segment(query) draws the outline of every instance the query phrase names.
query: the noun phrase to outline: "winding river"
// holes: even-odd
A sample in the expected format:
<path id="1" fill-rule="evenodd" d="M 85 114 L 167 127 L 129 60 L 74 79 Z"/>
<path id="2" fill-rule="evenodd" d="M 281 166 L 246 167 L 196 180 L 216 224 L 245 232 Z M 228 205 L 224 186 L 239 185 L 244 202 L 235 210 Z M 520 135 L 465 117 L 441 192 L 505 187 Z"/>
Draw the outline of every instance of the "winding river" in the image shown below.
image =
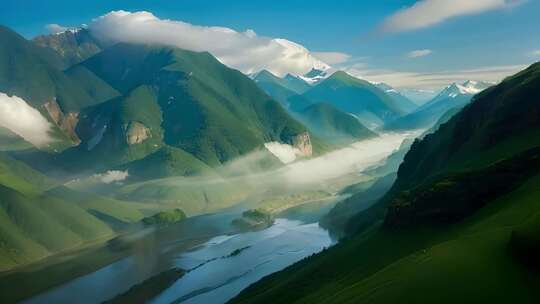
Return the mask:
<path id="1" fill-rule="evenodd" d="M 327 231 L 319 227 L 317 223 L 305 224 L 299 221 L 278 218 L 271 227 L 260 231 L 218 236 L 201 245 L 173 256 L 171 267 L 178 267 L 189 271 L 161 294 L 151 303 L 223 303 L 235 296 L 243 289 L 265 276 L 282 269 L 333 244 Z M 96 271 L 76 279 L 26 301 L 25 303 L 98 303 L 108 300 L 130 288 L 134 284 L 144 280 L 148 274 L 141 270 L 140 260 L 132 256 L 111 264 Z M 161 252 L 167 252 L 168 248 L 162 248 Z M 236 250 L 237 254 L 231 254 Z"/>

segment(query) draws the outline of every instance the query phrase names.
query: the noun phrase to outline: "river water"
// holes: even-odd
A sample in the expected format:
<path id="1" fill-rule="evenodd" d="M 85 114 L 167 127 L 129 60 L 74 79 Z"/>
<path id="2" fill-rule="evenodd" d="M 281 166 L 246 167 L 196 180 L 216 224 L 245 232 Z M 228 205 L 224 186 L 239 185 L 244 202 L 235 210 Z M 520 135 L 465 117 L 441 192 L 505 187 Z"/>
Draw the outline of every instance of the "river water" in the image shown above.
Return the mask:
<path id="1" fill-rule="evenodd" d="M 305 224 L 299 221 L 278 218 L 271 227 L 260 231 L 218 236 L 197 247 L 173 257 L 173 266 L 191 270 L 153 300 L 153 303 L 223 303 L 232 298 L 242 290 L 263 277 L 286 267 L 331 245 L 332 241 L 327 231 L 319 227 L 317 223 Z M 85 275 L 27 301 L 25 303 L 99 303 L 112 298 L 128 289 L 137 279 L 137 273 L 133 272 L 139 262 L 135 257 L 128 257 L 89 274 Z M 239 250 L 239 254 L 231 255 L 235 250 Z"/>

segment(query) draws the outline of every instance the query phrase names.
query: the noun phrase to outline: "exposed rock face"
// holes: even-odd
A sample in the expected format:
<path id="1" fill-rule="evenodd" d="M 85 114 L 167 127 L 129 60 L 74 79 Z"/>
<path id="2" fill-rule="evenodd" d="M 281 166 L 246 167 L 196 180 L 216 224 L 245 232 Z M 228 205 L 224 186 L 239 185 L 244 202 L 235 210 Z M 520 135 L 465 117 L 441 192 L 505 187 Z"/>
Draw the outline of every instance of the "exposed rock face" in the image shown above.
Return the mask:
<path id="1" fill-rule="evenodd" d="M 300 151 L 300 156 L 307 157 L 312 156 L 313 152 L 312 144 L 311 143 L 310 136 L 308 132 L 304 132 L 292 137 L 290 140 L 290 144 L 294 147 Z"/>
<path id="2" fill-rule="evenodd" d="M 139 144 L 143 142 L 148 138 L 151 137 L 151 133 L 149 129 L 144 125 L 141 123 L 135 121 L 131 121 L 128 126 L 127 128 L 126 135 L 126 140 L 129 145 Z"/>
<path id="3" fill-rule="evenodd" d="M 81 142 L 75 130 L 79 119 L 79 113 L 76 112 L 64 114 L 55 99 L 47 102 L 43 105 L 50 117 L 53 121 L 68 138 L 70 138 L 73 143 L 78 144 Z"/>
<path id="4" fill-rule="evenodd" d="M 64 32 L 49 35 L 39 36 L 34 39 L 35 43 L 41 46 L 51 48 L 57 52 L 66 61 L 67 67 L 81 62 L 95 54 L 101 51 L 101 48 L 97 41 L 92 37 L 88 30 L 84 29 L 77 29 L 75 30 L 68 30 Z"/>

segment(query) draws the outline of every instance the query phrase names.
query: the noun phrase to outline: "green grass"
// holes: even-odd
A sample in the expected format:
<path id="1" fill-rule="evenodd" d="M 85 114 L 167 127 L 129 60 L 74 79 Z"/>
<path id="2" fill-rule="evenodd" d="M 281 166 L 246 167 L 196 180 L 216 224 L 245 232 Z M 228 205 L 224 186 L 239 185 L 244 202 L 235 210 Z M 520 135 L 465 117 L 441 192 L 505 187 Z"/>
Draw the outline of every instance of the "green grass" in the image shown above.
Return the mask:
<path id="1" fill-rule="evenodd" d="M 52 254 L 78 247 L 90 242 L 111 237 L 115 234 L 115 229 L 120 228 L 143 218 L 146 212 L 150 212 L 156 206 L 124 202 L 88 193 L 83 193 L 60 187 L 52 180 L 35 171 L 26 165 L 4 154 L 0 154 L 0 269 L 5 270 L 23 265 L 46 257 Z"/>
<path id="2" fill-rule="evenodd" d="M 146 225 L 167 225 L 175 223 L 185 219 L 186 217 L 185 213 L 180 209 L 174 209 L 172 210 L 164 211 L 160 212 L 148 217 L 143 218 L 141 221 Z"/>
<path id="3" fill-rule="evenodd" d="M 116 193 L 117 199 L 147 203 L 157 204 L 164 208 L 180 208 L 190 216 L 214 211 L 234 205 L 246 199 L 254 191 L 253 187 L 242 182 L 242 179 L 222 179 L 218 177 L 211 178 L 205 177 L 197 178 L 172 177 L 170 178 L 159 179 L 127 185 L 119 189 Z"/>
<path id="4" fill-rule="evenodd" d="M 358 121 L 355 117 L 336 108 L 330 104 L 324 103 L 316 103 L 302 110 L 298 115 L 299 120 L 305 124 L 315 135 L 325 140 L 325 141 L 337 144 L 347 144 L 352 142 L 370 138 L 377 136 L 377 134 L 367 128 Z"/>

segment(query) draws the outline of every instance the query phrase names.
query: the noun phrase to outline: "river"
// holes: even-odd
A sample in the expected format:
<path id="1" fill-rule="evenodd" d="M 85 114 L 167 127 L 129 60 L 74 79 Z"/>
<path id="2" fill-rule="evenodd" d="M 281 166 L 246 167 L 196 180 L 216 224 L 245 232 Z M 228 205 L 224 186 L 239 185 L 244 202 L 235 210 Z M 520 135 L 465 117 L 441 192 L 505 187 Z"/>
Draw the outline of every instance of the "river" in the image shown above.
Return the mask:
<path id="1" fill-rule="evenodd" d="M 173 257 L 171 266 L 191 270 L 152 301 L 155 303 L 224 303 L 245 288 L 263 277 L 286 267 L 329 246 L 333 243 L 327 231 L 319 227 L 317 223 L 305 224 L 299 221 L 278 218 L 271 227 L 260 231 L 218 236 L 189 251 L 185 251 Z M 35 297 L 24 303 L 99 303 L 127 290 L 133 284 L 145 279 L 135 270 L 140 268 L 141 261 L 134 257 L 128 257 Z M 231 255 L 238 248 L 239 254 Z"/>

